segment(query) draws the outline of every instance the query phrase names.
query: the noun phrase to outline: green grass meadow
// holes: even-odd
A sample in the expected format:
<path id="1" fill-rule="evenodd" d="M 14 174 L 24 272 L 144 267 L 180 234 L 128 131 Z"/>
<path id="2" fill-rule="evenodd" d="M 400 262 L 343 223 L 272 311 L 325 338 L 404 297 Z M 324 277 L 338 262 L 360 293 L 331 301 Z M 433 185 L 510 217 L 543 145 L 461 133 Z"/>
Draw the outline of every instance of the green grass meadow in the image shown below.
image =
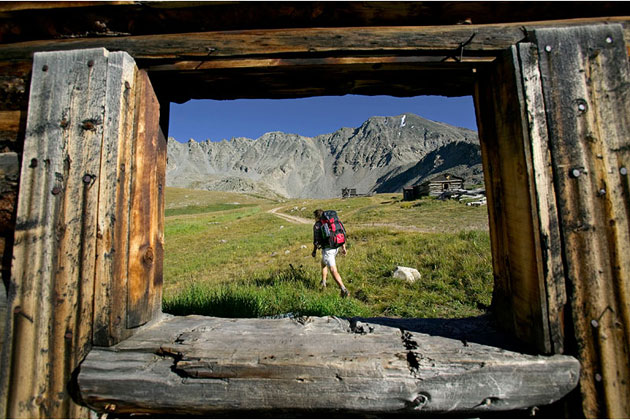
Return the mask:
<path id="1" fill-rule="evenodd" d="M 469 207 L 454 201 L 441 201 L 427 198 L 411 202 L 402 202 L 402 194 L 380 194 L 370 197 L 317 200 L 298 199 L 281 202 L 239 194 L 166 188 L 166 201 L 164 283 L 164 311 L 177 315 L 197 314 L 226 317 L 260 317 L 286 314 L 347 317 L 358 316 L 419 317 L 463 317 L 483 314 L 490 304 L 493 281 L 486 207 Z M 351 297 L 343 300 L 330 274 L 325 290 L 320 285 L 320 253 L 312 259 L 312 223 L 300 224 L 284 220 L 267 211 L 280 207 L 281 213 L 311 219 L 315 208 L 336 209 L 348 232 L 348 256 L 337 256 L 337 265 Z M 423 277 L 413 284 L 390 276 L 398 265 L 417 268 Z"/>

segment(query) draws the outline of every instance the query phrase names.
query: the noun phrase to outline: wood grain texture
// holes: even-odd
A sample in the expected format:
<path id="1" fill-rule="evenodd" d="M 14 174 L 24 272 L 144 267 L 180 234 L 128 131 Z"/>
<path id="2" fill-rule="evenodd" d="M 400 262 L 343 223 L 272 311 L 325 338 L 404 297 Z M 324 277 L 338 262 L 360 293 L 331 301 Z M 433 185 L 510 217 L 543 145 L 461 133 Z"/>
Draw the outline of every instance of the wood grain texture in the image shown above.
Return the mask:
<path id="1" fill-rule="evenodd" d="M 179 34 L 148 35 L 110 38 L 74 39 L 20 42 L 0 45 L 0 60 L 26 59 L 35 51 L 63 50 L 101 46 L 114 50 L 125 50 L 138 61 L 147 63 L 158 60 L 204 59 L 269 55 L 306 54 L 343 52 L 348 53 L 366 52 L 406 51 L 411 52 L 428 51 L 442 52 L 455 50 L 477 33 L 467 46 L 469 52 L 497 51 L 526 37 L 519 25 L 480 26 L 476 25 L 461 25 L 459 26 L 340 28 L 309 28 L 203 32 Z"/>
<path id="2" fill-rule="evenodd" d="M 164 137 L 159 135 L 159 104 L 146 72 L 139 71 L 136 80 L 136 122 L 134 136 L 136 140 L 132 168 L 132 180 L 129 234 L 129 254 L 126 323 L 128 328 L 135 328 L 151 320 L 155 314 L 161 312 L 161 264 L 163 260 L 163 233 L 159 233 L 162 204 L 163 197 L 157 186 L 165 183 L 165 172 L 159 162 L 165 159 L 166 150 Z"/>
<path id="3" fill-rule="evenodd" d="M 213 2 L 166 2 L 131 3 L 123 6 L 120 2 L 104 2 L 100 4 L 92 2 L 9 2 L 0 5 L 0 42 L 7 43 L 17 40 L 72 38 L 197 32 L 207 30 L 227 30 L 289 28 L 433 25 L 450 25 L 470 23 L 483 24 L 624 15 L 628 14 L 627 8 L 617 2 L 582 2 L 566 7 L 553 2 L 520 3 L 510 2 L 338 2 L 247 3 Z"/>
<path id="4" fill-rule="evenodd" d="M 499 315 L 497 319 L 499 324 L 504 330 L 509 331 L 516 335 L 511 302 L 511 280 L 507 254 L 508 244 L 506 219 L 503 214 L 502 192 L 504 188 L 500 172 L 501 164 L 498 143 L 499 124 L 495 98 L 493 94 L 493 86 L 500 86 L 503 82 L 500 78 L 502 73 L 489 69 L 481 73 L 478 81 L 475 85 L 475 93 L 474 97 L 482 160 L 482 165 L 488 203 L 489 226 L 494 280 L 493 289 L 492 305 L 493 311 Z M 513 68 L 507 67 L 510 73 L 514 72 Z"/>
<path id="5" fill-rule="evenodd" d="M 135 82 L 137 70 L 133 60 L 127 53 L 109 53 L 110 71 L 108 75 L 106 113 L 108 117 L 108 123 L 105 129 L 99 181 L 99 204 L 97 246 L 97 264 L 95 282 L 95 302 L 93 344 L 104 346 L 111 345 L 127 337 L 132 334 L 126 327 L 128 261 L 129 247 L 128 243 L 130 210 L 130 195 L 132 179 L 132 159 L 135 142 L 134 136 L 136 96 Z"/>
<path id="6" fill-rule="evenodd" d="M 70 402 L 66 386 L 72 371 L 87 353 L 91 339 L 92 307 L 96 231 L 95 226 L 97 190 L 83 178 L 99 172 L 107 63 L 105 51 L 100 49 L 80 52 L 37 54 L 34 59 L 35 72 L 31 85 L 27 127 L 18 206 L 13 266 L 9 295 L 10 318 L 7 324 L 7 335 L 11 340 L 12 348 L 5 347 L 2 362 L 4 411 L 8 417 L 84 416 L 88 412 Z M 86 121 L 91 122 L 90 128 L 86 129 Z"/>
<path id="7" fill-rule="evenodd" d="M 630 265 L 630 203 L 627 169 L 630 165 L 630 142 L 627 134 L 630 130 L 630 78 L 623 29 L 616 24 L 603 27 L 593 26 L 539 30 L 535 31 L 549 131 L 549 138 L 563 247 L 563 258 L 578 356 L 583 368 L 580 382 L 584 414 L 588 417 L 630 417 Z"/>
<path id="8" fill-rule="evenodd" d="M 124 50 L 144 65 L 157 60 L 205 59 L 268 55 L 281 55 L 303 53 L 320 53 L 343 52 L 347 55 L 353 52 L 377 52 L 381 54 L 388 51 L 429 52 L 455 52 L 465 43 L 465 49 L 473 55 L 485 52 L 496 52 L 515 44 L 526 37 L 523 27 L 531 28 L 572 24 L 579 25 L 591 22 L 627 22 L 630 17 L 593 18 L 586 20 L 546 22 L 541 21 L 479 25 L 409 26 L 338 27 L 320 28 L 248 29 L 236 31 L 204 31 L 177 33 L 97 38 L 79 38 L 29 41 L 3 44 L 0 48 L 0 61 L 28 59 L 34 51 L 64 50 L 102 47 L 112 50 Z"/>
<path id="9" fill-rule="evenodd" d="M 546 318 L 541 321 L 548 324 L 550 345 L 549 350 L 553 353 L 564 353 L 565 339 L 564 308 L 567 301 L 562 256 L 562 244 L 560 236 L 552 166 L 546 117 L 546 110 L 543 97 L 536 44 L 522 43 L 517 46 L 522 84 L 522 97 L 521 101 L 525 114 L 522 119 L 528 123 L 523 127 L 525 141 L 524 148 L 527 159 L 530 163 L 529 167 L 531 187 L 530 192 L 535 208 L 534 233 L 538 238 L 535 242 L 535 255 L 539 269 L 538 274 L 541 287 L 542 302 L 546 302 Z"/>
<path id="10" fill-rule="evenodd" d="M 152 269 L 148 275 L 134 276 L 129 257 L 135 245 L 148 243 L 161 251 L 162 242 L 155 244 L 162 233 L 163 204 L 158 203 L 158 183 L 164 183 L 164 169 L 157 156 L 165 155 L 165 146 L 158 137 L 159 109 L 146 73 L 139 73 L 132 58 L 125 53 L 110 53 L 102 49 L 36 54 L 21 178 L 9 299 L 9 316 L 6 322 L 2 358 L 2 408 L 8 417 L 87 417 L 87 409 L 74 403 L 70 395 L 72 374 L 94 344 L 112 345 L 135 331 L 127 326 L 128 310 L 140 315 L 144 324 L 161 308 L 161 270 Z M 129 282 L 136 288 L 144 287 L 147 301 L 130 309 L 128 299 Z M 155 280 L 154 272 L 160 272 L 159 280 Z"/>
<path id="11" fill-rule="evenodd" d="M 523 355 L 479 344 L 419 333 L 388 326 L 381 322 L 350 321 L 330 317 L 268 320 L 258 319 L 227 319 L 193 316 L 189 317 L 170 317 L 113 347 L 93 349 L 82 365 L 78 380 L 82 399 L 99 412 L 127 413 L 200 414 L 253 411 L 275 413 L 290 409 L 292 413 L 320 410 L 341 413 L 398 413 L 481 412 L 507 410 L 551 403 L 571 390 L 576 384 L 579 366 L 574 358 L 563 356 L 544 357 Z"/>
<path id="12" fill-rule="evenodd" d="M 474 80 L 473 67 L 483 65 L 509 46 L 527 39 L 529 32 L 535 28 L 563 24 L 579 25 L 588 22 L 628 22 L 626 16 L 559 21 L 548 21 L 479 25 L 339 27 L 331 28 L 310 28 L 258 29 L 161 34 L 115 37 L 75 38 L 0 44 L 0 62 L 29 59 L 34 51 L 44 51 L 100 47 L 131 53 L 141 67 L 150 71 L 161 101 L 185 102 L 190 99 L 278 98 L 349 94 L 406 96 L 425 95 L 463 96 L 472 94 Z M 444 68 L 445 63 L 453 66 Z"/>
<path id="13" fill-rule="evenodd" d="M 476 99 L 485 179 L 489 202 L 489 215 L 495 279 L 493 305 L 498 312 L 498 317 L 504 328 L 538 351 L 549 354 L 553 351 L 549 330 L 549 322 L 544 273 L 540 251 L 539 212 L 549 210 L 537 208 L 536 193 L 529 130 L 523 93 L 522 75 L 516 47 L 513 47 L 498 59 L 494 68 L 482 76 L 477 89 Z"/>

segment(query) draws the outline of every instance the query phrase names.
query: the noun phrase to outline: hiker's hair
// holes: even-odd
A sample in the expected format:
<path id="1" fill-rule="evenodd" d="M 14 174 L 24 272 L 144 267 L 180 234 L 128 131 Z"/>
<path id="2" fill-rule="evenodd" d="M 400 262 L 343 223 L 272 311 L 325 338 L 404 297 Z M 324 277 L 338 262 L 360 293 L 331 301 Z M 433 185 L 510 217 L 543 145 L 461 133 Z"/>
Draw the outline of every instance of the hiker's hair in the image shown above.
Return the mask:
<path id="1" fill-rule="evenodd" d="M 322 209 L 316 209 L 313 213 L 316 219 L 321 219 L 322 216 L 324 212 Z"/>

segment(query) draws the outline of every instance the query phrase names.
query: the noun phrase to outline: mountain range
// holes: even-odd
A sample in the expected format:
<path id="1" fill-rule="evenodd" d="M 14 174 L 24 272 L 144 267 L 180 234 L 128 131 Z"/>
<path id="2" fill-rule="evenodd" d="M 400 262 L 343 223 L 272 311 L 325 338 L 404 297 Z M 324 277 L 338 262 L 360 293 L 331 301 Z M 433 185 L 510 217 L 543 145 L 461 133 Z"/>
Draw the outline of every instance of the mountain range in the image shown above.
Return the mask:
<path id="1" fill-rule="evenodd" d="M 477 184 L 483 182 L 479 141 L 475 131 L 429 120 L 410 113 L 392 117 L 371 117 L 358 128 L 341 128 L 333 133 L 310 137 L 280 132 L 269 132 L 256 139 L 239 137 L 218 142 L 190 140 L 183 144 L 170 137 L 168 144 L 167 186 L 212 190 L 243 192 L 277 198 L 330 198 L 340 196 L 342 188 L 356 188 L 358 194 L 400 192 L 402 188 L 446 172 L 464 178 L 466 184 Z"/>

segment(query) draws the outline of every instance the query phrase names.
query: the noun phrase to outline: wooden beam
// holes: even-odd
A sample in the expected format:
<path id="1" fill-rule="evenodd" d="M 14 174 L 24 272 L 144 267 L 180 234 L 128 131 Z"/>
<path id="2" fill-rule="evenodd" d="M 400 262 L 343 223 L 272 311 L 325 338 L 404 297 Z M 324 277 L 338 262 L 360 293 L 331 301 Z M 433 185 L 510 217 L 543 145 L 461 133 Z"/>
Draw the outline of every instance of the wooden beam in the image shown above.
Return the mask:
<path id="1" fill-rule="evenodd" d="M 132 327 L 145 322 L 160 310 L 161 270 L 153 269 L 149 275 L 138 275 L 128 268 L 138 256 L 129 251 L 144 243 L 144 235 L 129 232 L 149 232 L 158 254 L 163 206 L 158 201 L 158 183 L 163 181 L 164 170 L 160 166 L 165 149 L 157 138 L 159 114 L 156 100 L 152 108 L 144 98 L 136 104 L 137 96 L 149 97 L 152 90 L 145 73 L 136 81 L 137 70 L 133 58 L 122 52 L 110 53 L 103 49 L 35 54 L 22 167 L 11 278 L 0 373 L 0 409 L 8 417 L 87 417 L 88 411 L 72 401 L 69 384 L 75 369 L 94 343 L 110 345 L 132 334 L 135 330 L 127 326 L 128 280 L 139 291 L 145 281 L 146 304 L 133 306 L 133 312 L 142 316 Z M 145 209 L 130 203 L 130 190 L 143 193 L 152 189 L 149 221 L 132 214 Z M 146 155 L 153 155 L 152 174 L 138 168 Z M 142 146 L 137 146 L 136 137 L 141 137 Z"/>
<path id="2" fill-rule="evenodd" d="M 60 57 L 54 53 L 36 55 L 34 63 L 36 71 L 31 87 L 29 113 L 19 196 L 11 287 L 9 293 L 9 316 L 7 327 L 11 344 L 3 349 L 3 406 L 8 417 L 34 417 L 72 415 L 86 416 L 88 411 L 73 404 L 67 394 L 66 385 L 73 370 L 87 353 L 91 339 L 91 324 L 96 232 L 95 225 L 97 188 L 92 188 L 91 176 L 99 173 L 105 86 L 107 75 L 104 50 L 91 51 L 67 53 Z M 70 74 L 74 83 L 66 81 Z"/>
<path id="3" fill-rule="evenodd" d="M 5 13 L 25 10 L 34 11 L 48 11 L 52 9 L 65 8 L 91 7 L 108 5 L 111 2 L 99 1 L 50 1 L 52 2 L 44 1 L 17 1 L 4 3 L 0 7 L 0 12 Z M 132 1 L 112 1 L 110 5 L 130 5 L 135 3 Z"/>
<path id="4" fill-rule="evenodd" d="M 309 56 L 316 54 L 339 54 L 345 56 L 355 54 L 407 54 L 432 53 L 437 54 L 446 52 L 457 53 L 463 44 L 467 55 L 492 55 L 526 38 L 525 28 L 547 27 L 557 25 L 584 25 L 585 20 L 555 22 L 532 22 L 513 24 L 433 26 L 381 27 L 313 28 L 225 31 L 96 38 L 41 40 L 1 44 L 0 49 L 0 61 L 28 59 L 37 51 L 67 50 L 102 47 L 112 51 L 127 51 L 143 67 L 159 60 L 206 59 L 253 56 L 259 57 L 298 54 Z M 592 23 L 629 22 L 630 16 L 588 19 Z"/>
<path id="5" fill-rule="evenodd" d="M 184 102 L 193 98 L 232 99 L 237 98 L 277 98 L 350 94 L 407 96 L 424 95 L 462 96 L 471 94 L 474 77 L 471 73 L 473 68 L 485 65 L 501 51 L 526 38 L 529 30 L 558 22 L 529 22 L 525 28 L 522 24 L 391 27 L 278 29 L 114 37 L 35 41 L 0 45 L 0 60 L 29 59 L 34 51 L 100 47 L 129 52 L 141 66 L 149 70 L 161 102 Z M 604 23 L 614 21 L 628 22 L 629 17 L 587 20 Z M 577 25 L 585 20 L 561 22 L 568 25 Z M 417 77 L 420 70 L 424 76 Z"/>
<path id="6" fill-rule="evenodd" d="M 82 399 L 96 411 L 116 414 L 141 413 L 208 415 L 224 412 L 312 412 L 403 414 L 421 413 L 476 413 L 520 409 L 548 404 L 562 397 L 576 385 L 580 365 L 570 356 L 545 357 L 524 355 L 485 345 L 417 332 L 413 327 L 409 329 L 387 325 L 397 320 L 376 319 L 364 321 L 313 317 L 293 319 L 228 319 L 191 316 L 186 317 L 169 317 L 114 347 L 93 349 L 81 366 L 78 383 Z"/>
<path id="7" fill-rule="evenodd" d="M 538 265 L 537 270 L 539 293 L 541 305 L 547 304 L 541 311 L 548 318 L 541 320 L 549 335 L 549 348 L 553 353 L 560 354 L 565 353 L 565 306 L 567 302 L 565 277 L 562 256 L 562 241 L 560 236 L 558 214 L 548 133 L 547 116 L 541 84 L 541 77 L 536 44 L 522 43 L 517 46 L 520 71 L 520 82 L 522 89 L 520 96 L 523 134 L 525 140 L 523 145 L 528 164 L 529 182 L 534 228 L 535 257 Z"/>
<path id="8" fill-rule="evenodd" d="M 584 415 L 588 417 L 628 417 L 630 413 L 630 276 L 630 197 L 628 171 L 630 164 L 630 75 L 623 30 L 617 25 L 535 30 L 535 35 L 540 63 L 541 82 L 549 133 L 549 143 L 562 241 L 562 248 L 570 306 L 576 350 L 583 369 L 580 382 Z"/>
<path id="9" fill-rule="evenodd" d="M 73 39 L 20 42 L 0 45 L 0 60 L 27 59 L 36 51 L 64 50 L 82 48 L 106 47 L 111 50 L 122 50 L 128 52 L 138 61 L 174 60 L 211 58 L 297 54 L 332 53 L 336 52 L 361 53 L 394 51 L 403 52 L 434 51 L 454 51 L 470 39 L 467 49 L 473 52 L 496 51 L 521 40 L 525 35 L 520 27 L 499 25 L 495 27 L 475 26 L 431 27 L 383 27 L 361 28 L 318 28 L 255 30 L 227 32 L 204 32 L 180 34 L 149 35 L 109 38 Z"/>
<path id="10" fill-rule="evenodd" d="M 126 322 L 130 217 L 130 196 L 135 177 L 132 163 L 136 141 L 134 133 L 136 126 L 136 115 L 138 71 L 132 58 L 125 53 L 111 54 L 110 60 L 113 68 L 110 70 L 112 82 L 107 86 L 108 92 L 109 119 L 104 136 L 99 182 L 99 201 L 96 270 L 95 274 L 94 323 L 92 342 L 96 345 L 111 345 L 131 335 L 132 331 L 127 329 Z"/>
<path id="11" fill-rule="evenodd" d="M 158 102 L 146 72 L 140 70 L 136 82 L 136 112 L 135 149 L 132 161 L 133 181 L 130 198 L 129 243 L 129 251 L 127 289 L 126 323 L 128 329 L 135 328 L 149 322 L 161 309 L 162 268 L 164 243 L 163 232 L 159 231 L 160 220 L 165 216 L 159 212 L 164 209 L 161 203 L 162 191 L 158 191 L 160 184 L 164 184 L 165 174 L 161 164 L 166 158 L 166 143 L 164 137 L 159 135 L 159 121 L 160 115 Z"/>
<path id="12" fill-rule="evenodd" d="M 480 78 L 475 95 L 487 193 L 495 280 L 493 300 L 493 306 L 503 327 L 535 350 L 544 353 L 561 353 L 563 346 L 562 338 L 552 341 L 550 333 L 550 322 L 546 286 L 555 272 L 549 272 L 541 251 L 543 247 L 541 241 L 550 241 L 541 237 L 541 219 L 550 219 L 547 202 L 539 204 L 538 195 L 547 193 L 548 186 L 534 177 L 534 155 L 538 161 L 545 158 L 532 151 L 532 138 L 537 139 L 537 132 L 529 132 L 541 121 L 528 119 L 545 115 L 535 114 L 528 118 L 528 109 L 523 89 L 533 82 L 531 72 L 524 75 L 518 47 L 514 45 L 488 70 Z M 542 229 L 549 229 L 547 222 Z"/>
<path id="13" fill-rule="evenodd" d="M 380 26 L 409 26 L 510 23 L 547 20 L 586 18 L 627 15 L 627 6 L 618 2 L 580 2 L 567 7 L 560 2 L 478 2 L 295 2 L 267 3 L 255 2 L 166 2 L 108 2 L 104 4 L 95 2 L 0 2 L 0 42 L 7 43 L 19 41 L 100 36 L 140 35 L 250 29 L 353 27 Z"/>
<path id="14" fill-rule="evenodd" d="M 425 65 L 429 68 L 447 68 L 455 63 L 464 63 L 470 66 L 487 64 L 494 61 L 495 57 L 474 57 L 466 56 L 462 57 L 456 56 L 440 55 L 436 56 L 361 56 L 297 58 L 269 58 L 229 59 L 178 61 L 167 64 L 150 65 L 146 69 L 153 74 L 158 74 L 162 72 L 187 72 L 191 71 L 200 72 L 209 70 L 230 69 L 252 69 L 259 68 L 320 66 L 347 65 L 372 65 L 376 67 L 385 64 L 406 64 Z"/>

